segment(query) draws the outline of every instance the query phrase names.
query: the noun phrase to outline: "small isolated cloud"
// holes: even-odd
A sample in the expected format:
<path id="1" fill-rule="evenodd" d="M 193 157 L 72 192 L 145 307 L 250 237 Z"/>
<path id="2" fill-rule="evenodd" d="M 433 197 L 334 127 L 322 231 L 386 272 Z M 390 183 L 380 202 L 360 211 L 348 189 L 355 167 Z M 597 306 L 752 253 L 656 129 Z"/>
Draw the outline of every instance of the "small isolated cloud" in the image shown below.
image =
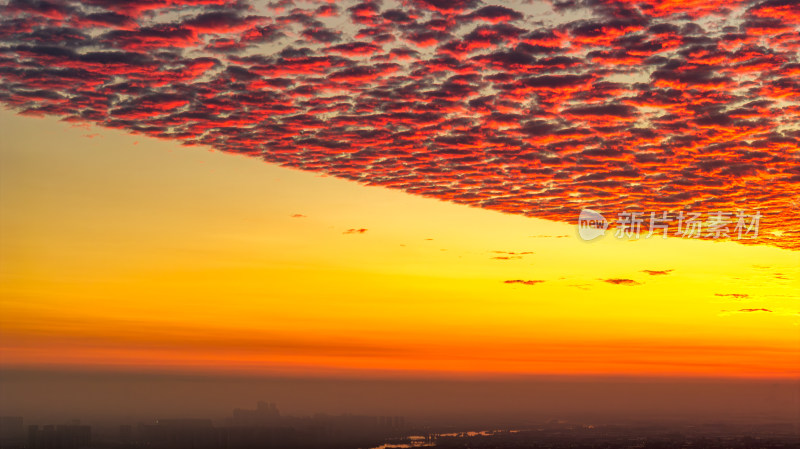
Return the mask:
<path id="1" fill-rule="evenodd" d="M 642 270 L 642 272 L 647 273 L 647 274 L 652 276 L 663 275 L 667 275 L 673 271 L 675 270 L 671 269 L 668 269 L 670 270 Z"/>
<path id="2" fill-rule="evenodd" d="M 298 214 L 300 213 L 291 215 L 292 218 L 306 218 L 306 216 L 302 214 Z"/>
<path id="3" fill-rule="evenodd" d="M 602 279 L 602 281 L 608 283 L 616 285 L 641 285 L 641 283 L 631 279 L 619 278 L 610 278 L 608 279 Z"/>
<path id="4" fill-rule="evenodd" d="M 504 283 L 507 284 L 514 284 L 531 285 L 535 285 L 546 281 L 542 280 L 522 280 L 516 279 L 518 280 L 505 280 Z"/>
<path id="5" fill-rule="evenodd" d="M 519 252 L 501 251 L 492 251 L 492 253 L 500 254 L 515 255 L 526 255 L 535 254 L 531 251 Z"/>
<path id="6" fill-rule="evenodd" d="M 737 314 L 746 313 L 762 312 L 767 313 L 772 313 L 776 315 L 783 316 L 800 316 L 800 313 L 793 312 L 783 311 L 774 312 L 773 310 L 765 308 L 742 308 L 744 309 L 732 310 L 722 310 L 719 316 L 729 316 Z"/>
<path id="7" fill-rule="evenodd" d="M 343 234 L 362 234 L 366 232 L 367 232 L 368 229 L 364 228 L 357 228 L 359 229 L 351 228 L 353 229 L 349 229 L 343 232 Z"/>
<path id="8" fill-rule="evenodd" d="M 500 251 L 490 251 L 495 254 L 499 254 L 500 255 L 491 257 L 491 259 L 500 260 L 505 260 L 522 259 L 526 255 L 535 254 L 530 251 L 522 252 Z"/>
<path id="9" fill-rule="evenodd" d="M 749 294 L 733 293 L 715 293 L 715 296 L 724 297 L 732 297 L 737 299 L 741 299 L 749 297 Z"/>

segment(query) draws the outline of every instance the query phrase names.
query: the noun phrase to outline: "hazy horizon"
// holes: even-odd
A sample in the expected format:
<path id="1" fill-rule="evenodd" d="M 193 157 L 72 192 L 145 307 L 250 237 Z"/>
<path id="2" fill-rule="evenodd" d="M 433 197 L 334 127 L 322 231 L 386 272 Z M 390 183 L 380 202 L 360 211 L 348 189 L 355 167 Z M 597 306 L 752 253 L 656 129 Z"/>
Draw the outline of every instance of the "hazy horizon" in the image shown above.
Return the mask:
<path id="1" fill-rule="evenodd" d="M 4 370 L 0 375 L 0 415 L 22 415 L 29 423 L 56 424 L 76 419 L 100 423 L 124 422 L 133 424 L 161 418 L 206 418 L 222 421 L 230 417 L 234 408 L 253 409 L 257 401 L 274 402 L 283 415 L 306 416 L 317 413 L 403 416 L 408 420 L 421 424 L 477 426 L 516 426 L 539 423 L 551 419 L 564 419 L 596 424 L 640 422 L 747 422 L 754 424 L 797 422 L 800 418 L 800 385 L 794 380 L 635 378 L 600 376 L 513 376 L 477 379 L 429 378 L 348 378 L 237 376 L 167 373 L 61 372 Z"/>

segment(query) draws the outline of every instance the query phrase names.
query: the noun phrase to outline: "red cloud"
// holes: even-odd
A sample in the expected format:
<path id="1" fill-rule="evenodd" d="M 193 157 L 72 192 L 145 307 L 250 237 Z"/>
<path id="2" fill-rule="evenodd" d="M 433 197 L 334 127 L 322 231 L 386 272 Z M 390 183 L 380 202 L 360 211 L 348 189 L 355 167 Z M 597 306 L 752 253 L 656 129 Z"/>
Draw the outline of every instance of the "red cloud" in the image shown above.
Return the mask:
<path id="1" fill-rule="evenodd" d="M 257 15 L 254 5 L 223 0 L 64 1 L 56 3 L 10 1 L 0 15 L 0 101 L 26 115 L 51 115 L 262 158 L 270 162 L 494 210 L 572 222 L 582 207 L 596 207 L 612 218 L 625 209 L 647 211 L 761 211 L 759 238 L 742 243 L 766 243 L 800 250 L 800 215 L 793 204 L 800 185 L 797 124 L 800 111 L 800 39 L 793 27 L 798 23 L 798 5 L 788 0 L 716 3 L 703 1 L 595 1 L 557 2 L 555 8 L 586 8 L 581 14 L 553 14 L 557 23 L 545 24 L 523 14 L 522 2 L 490 7 L 475 1 L 405 0 L 402 10 L 367 0 L 343 11 L 332 5 L 281 1 L 269 19 Z M 729 223 L 728 234 L 734 240 L 736 223 Z M 616 279 L 604 281 L 629 285 L 631 280 Z M 713 14 L 714 28 L 702 18 Z"/>

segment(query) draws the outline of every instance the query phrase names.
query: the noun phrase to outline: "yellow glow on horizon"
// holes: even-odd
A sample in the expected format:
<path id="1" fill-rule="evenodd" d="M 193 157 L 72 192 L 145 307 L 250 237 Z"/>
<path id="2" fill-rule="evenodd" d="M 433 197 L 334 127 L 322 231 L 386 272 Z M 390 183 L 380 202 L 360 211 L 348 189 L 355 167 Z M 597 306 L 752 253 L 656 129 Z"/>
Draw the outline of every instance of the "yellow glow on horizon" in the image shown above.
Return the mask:
<path id="1" fill-rule="evenodd" d="M 265 164 L 259 161 L 95 128 L 85 129 L 47 119 L 24 118 L 2 111 L 3 128 L 9 131 L 0 144 L 0 251 L 1 365 L 252 372 L 438 373 L 688 375 L 734 377 L 794 377 L 800 374 L 799 253 L 772 247 L 660 238 L 627 242 L 608 237 L 591 243 L 579 240 L 572 225 L 486 211 Z M 630 279 L 635 285 L 612 285 L 605 279 Z M 534 285 L 508 284 L 507 280 L 541 280 Z M 665 275 L 649 275 L 642 270 L 673 270 Z"/>

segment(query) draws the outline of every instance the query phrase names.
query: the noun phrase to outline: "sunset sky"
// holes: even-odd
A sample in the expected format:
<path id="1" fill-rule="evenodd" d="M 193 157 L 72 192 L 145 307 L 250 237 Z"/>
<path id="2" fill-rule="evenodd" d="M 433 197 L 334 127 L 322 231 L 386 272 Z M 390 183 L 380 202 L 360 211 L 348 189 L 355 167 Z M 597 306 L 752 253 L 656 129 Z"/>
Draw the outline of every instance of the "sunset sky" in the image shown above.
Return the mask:
<path id="1" fill-rule="evenodd" d="M 0 206 L 0 369 L 316 376 L 472 378 L 535 375 L 797 379 L 800 374 L 800 127 L 799 8 L 791 1 L 680 2 L 603 0 L 504 2 L 418 0 L 373 2 L 179 0 L 123 2 L 106 1 L 33 3 L 13 0 L 3 8 L 0 32 Z M 651 211 L 760 211 L 759 238 L 745 241 L 679 237 L 624 240 L 609 234 L 592 242 L 579 239 L 576 224 L 581 208 L 600 210 L 611 220 L 624 210 Z"/>
<path id="2" fill-rule="evenodd" d="M 49 367 L 131 370 L 332 374 L 375 373 L 456 374 L 622 374 L 791 377 L 798 374 L 798 253 L 774 247 L 675 238 L 626 241 L 609 236 L 587 243 L 577 237 L 575 224 L 565 224 L 468 207 L 270 165 L 251 158 L 197 149 L 93 127 L 75 126 L 48 118 L 25 118 L 4 111 L 2 155 L 2 362 L 5 367 Z"/>

